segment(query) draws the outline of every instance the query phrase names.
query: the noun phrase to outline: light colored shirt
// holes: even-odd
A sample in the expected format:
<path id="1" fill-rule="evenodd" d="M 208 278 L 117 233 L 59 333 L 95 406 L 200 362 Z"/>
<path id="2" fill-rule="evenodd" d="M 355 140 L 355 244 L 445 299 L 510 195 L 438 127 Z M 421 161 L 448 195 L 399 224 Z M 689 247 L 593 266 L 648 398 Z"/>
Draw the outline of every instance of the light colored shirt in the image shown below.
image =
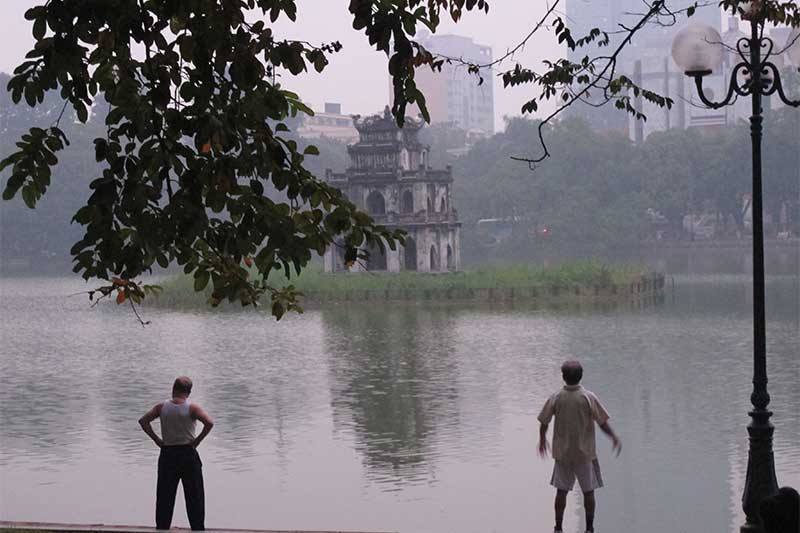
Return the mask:
<path id="1" fill-rule="evenodd" d="M 171 400 L 166 400 L 162 405 L 160 413 L 160 419 L 162 438 L 165 446 L 187 445 L 192 443 L 195 438 L 195 429 L 196 423 L 190 412 L 190 402 L 188 399 L 182 403 L 176 403 Z"/>
<path id="2" fill-rule="evenodd" d="M 595 394 L 585 389 L 580 385 L 565 385 L 562 389 L 548 398 L 537 419 L 544 425 L 548 425 L 555 416 L 552 444 L 552 455 L 555 460 L 579 464 L 592 462 L 596 457 L 595 430 L 595 423 L 601 425 L 607 422 L 609 415 Z"/>

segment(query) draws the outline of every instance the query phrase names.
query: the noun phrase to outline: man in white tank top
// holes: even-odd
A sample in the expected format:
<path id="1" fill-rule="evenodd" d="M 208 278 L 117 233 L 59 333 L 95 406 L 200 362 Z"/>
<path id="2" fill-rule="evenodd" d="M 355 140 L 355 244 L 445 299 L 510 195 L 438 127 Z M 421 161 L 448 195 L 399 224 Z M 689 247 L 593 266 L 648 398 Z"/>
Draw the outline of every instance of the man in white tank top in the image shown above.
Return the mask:
<path id="1" fill-rule="evenodd" d="M 192 385 L 191 379 L 182 375 L 175 380 L 172 391 L 172 398 L 156 405 L 138 420 L 145 433 L 161 448 L 158 464 L 157 499 L 156 504 L 156 529 L 170 529 L 178 483 L 182 483 L 191 530 L 204 530 L 204 490 L 202 472 L 202 463 L 196 449 L 212 429 L 213 425 L 212 419 L 200 406 L 189 401 Z M 156 419 L 160 419 L 161 436 L 156 434 L 150 423 Z M 195 436 L 195 425 L 198 420 L 204 425 L 199 435 Z"/>

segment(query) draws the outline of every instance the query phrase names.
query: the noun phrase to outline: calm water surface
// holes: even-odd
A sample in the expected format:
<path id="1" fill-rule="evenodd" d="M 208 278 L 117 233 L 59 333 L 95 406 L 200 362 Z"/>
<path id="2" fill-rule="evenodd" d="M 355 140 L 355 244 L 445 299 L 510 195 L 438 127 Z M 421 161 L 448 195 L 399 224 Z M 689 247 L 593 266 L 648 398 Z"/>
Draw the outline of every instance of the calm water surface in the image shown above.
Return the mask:
<path id="1" fill-rule="evenodd" d="M 361 308 L 343 305 L 275 322 L 254 312 L 211 313 L 144 310 L 152 325 L 142 330 L 128 311 L 110 305 L 90 310 L 83 299 L 64 297 L 84 287 L 77 279 L 1 279 L 2 315 L 0 322 L 0 519 L 149 524 L 153 515 L 157 451 L 135 423 L 144 411 L 168 395 L 174 375 L 185 373 L 195 378 L 194 398 L 216 418 L 215 430 L 201 448 L 205 468 L 208 527 L 387 530 L 406 532 L 547 532 L 552 530 L 551 462 L 537 458 L 537 413 L 546 397 L 560 386 L 559 362 L 573 355 L 585 362 L 585 385 L 601 396 L 624 443 L 623 455 L 615 460 L 605 439 L 598 448 L 607 486 L 598 492 L 598 532 L 704 533 L 737 531 L 742 519 L 739 504 L 746 464 L 752 342 L 748 275 L 679 275 L 676 290 L 659 305 L 641 308 L 425 307 L 403 306 Z M 800 291 L 796 260 L 768 282 L 768 352 L 779 483 L 800 486 Z M 569 498 L 566 531 L 579 531 L 582 511 L 577 493 Z M 183 504 L 179 501 L 175 525 L 187 526 Z"/>

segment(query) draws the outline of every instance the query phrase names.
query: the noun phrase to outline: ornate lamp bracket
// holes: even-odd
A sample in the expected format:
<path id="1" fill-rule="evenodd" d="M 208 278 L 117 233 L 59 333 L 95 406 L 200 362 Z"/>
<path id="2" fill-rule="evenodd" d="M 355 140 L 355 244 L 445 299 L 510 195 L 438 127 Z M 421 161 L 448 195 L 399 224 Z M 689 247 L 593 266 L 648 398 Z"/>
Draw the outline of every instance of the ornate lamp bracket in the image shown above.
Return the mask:
<path id="1" fill-rule="evenodd" d="M 737 96 L 761 95 L 766 96 L 777 94 L 783 103 L 792 107 L 800 107 L 800 100 L 792 100 L 786 94 L 782 84 L 780 72 L 776 65 L 769 60 L 774 48 L 774 42 L 767 37 L 753 38 L 742 38 L 737 42 L 736 51 L 743 60 L 733 67 L 727 92 L 723 99 L 715 102 L 708 98 L 703 87 L 703 78 L 712 73 L 708 71 L 695 71 L 685 73 L 694 78 L 698 96 L 704 105 L 712 109 L 718 109 L 731 104 Z M 757 43 L 758 49 L 753 53 L 753 42 Z"/>
<path id="2" fill-rule="evenodd" d="M 686 73 L 694 78 L 695 83 L 698 95 L 703 104 L 712 109 L 718 109 L 731 104 L 736 96 L 746 96 L 752 93 L 751 83 L 748 80 L 740 84 L 739 79 L 739 74 L 748 75 L 751 69 L 748 62 L 741 62 L 732 69 L 728 90 L 724 98 L 720 101 L 715 102 L 709 99 L 705 93 L 703 86 L 703 78 L 711 72 L 705 71 Z"/>
<path id="3" fill-rule="evenodd" d="M 790 99 L 786 94 L 783 87 L 779 70 L 776 65 L 770 62 L 766 62 L 763 67 L 763 72 L 771 75 L 769 82 L 762 93 L 765 95 L 771 95 L 777 93 L 782 102 L 786 105 L 795 108 L 800 107 L 800 99 L 796 100 Z"/>

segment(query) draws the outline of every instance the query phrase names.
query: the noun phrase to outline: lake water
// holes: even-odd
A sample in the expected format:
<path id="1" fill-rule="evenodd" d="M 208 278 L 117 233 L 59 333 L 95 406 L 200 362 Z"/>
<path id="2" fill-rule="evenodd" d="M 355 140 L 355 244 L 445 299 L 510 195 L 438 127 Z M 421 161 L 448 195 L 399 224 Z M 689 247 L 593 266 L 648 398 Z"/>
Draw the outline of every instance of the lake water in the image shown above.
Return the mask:
<path id="1" fill-rule="evenodd" d="M 74 278 L 1 278 L 2 315 L 0 322 L 0 520 L 149 524 L 153 521 L 157 449 L 138 428 L 137 417 L 168 394 L 174 376 L 185 373 L 195 379 L 193 398 L 215 417 L 215 429 L 200 450 L 205 466 L 208 527 L 400 531 L 405 532 L 551 532 L 553 491 L 548 485 L 552 464 L 536 456 L 537 415 L 545 398 L 560 387 L 559 364 L 569 356 L 584 361 L 585 385 L 600 395 L 625 446 L 617 460 L 601 435 L 599 451 L 606 487 L 598 491 L 597 531 L 601 532 L 696 533 L 733 532 L 743 520 L 739 503 L 746 465 L 748 409 L 752 375 L 751 293 L 746 260 L 669 258 L 655 260 L 656 266 L 677 275 L 675 290 L 661 304 L 639 308 L 539 308 L 531 306 L 338 306 L 276 321 L 254 312 L 184 312 L 144 309 L 152 324 L 143 330 L 128 310 L 111 305 L 89 310 L 85 297 L 66 297 L 85 286 Z M 779 484 L 800 486 L 800 286 L 796 250 L 788 250 L 770 268 L 767 289 L 768 357 Z M 564 530 L 579 532 L 582 512 L 579 493 L 571 494 Z M 175 525 L 187 526 L 183 504 L 179 500 Z"/>

